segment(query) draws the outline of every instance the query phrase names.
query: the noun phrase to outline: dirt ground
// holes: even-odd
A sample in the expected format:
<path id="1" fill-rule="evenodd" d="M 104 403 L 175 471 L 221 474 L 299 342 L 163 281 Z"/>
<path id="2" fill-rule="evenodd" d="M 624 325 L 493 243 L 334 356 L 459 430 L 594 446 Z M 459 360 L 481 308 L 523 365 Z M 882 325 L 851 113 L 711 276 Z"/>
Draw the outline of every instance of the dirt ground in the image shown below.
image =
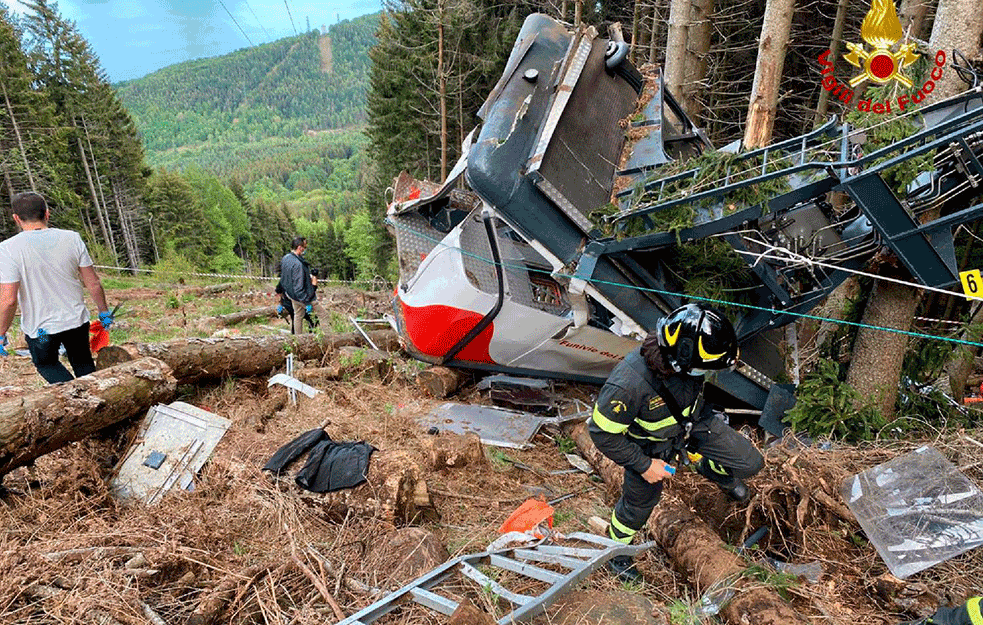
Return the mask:
<path id="1" fill-rule="evenodd" d="M 482 551 L 498 536 L 499 525 L 527 498 L 574 495 L 555 505 L 554 529 L 562 533 L 595 532 L 590 517 L 610 518 L 610 492 L 596 476 L 568 472 L 572 441 L 554 426 L 542 428 L 528 451 L 485 446 L 473 454 L 474 442 L 450 433 L 430 434 L 416 421 L 444 401 L 491 404 L 472 379 L 451 399 L 426 398 L 414 383 L 420 364 L 393 354 L 390 365 L 350 367 L 342 378 L 311 383 L 323 392 L 292 405 L 283 386 L 267 387 L 267 377 L 179 387 L 179 399 L 230 419 L 233 423 L 189 492 L 171 492 L 154 507 L 115 498 L 108 485 L 113 470 L 131 443 L 140 418 L 132 419 L 48 455 L 4 477 L 0 505 L 0 623 L 307 624 L 336 622 L 377 600 L 373 590 L 394 591 L 450 557 Z M 977 549 L 902 581 L 894 579 L 838 496 L 842 479 L 928 442 L 979 483 L 983 477 L 982 433 L 940 431 L 936 439 L 823 450 L 776 444 L 766 450 L 767 468 L 750 482 L 755 495 L 749 506 L 737 506 L 693 472 L 680 471 L 666 490 L 664 504 L 676 501 L 698 513 L 729 545 L 740 546 L 757 527 L 771 528 L 749 557 L 749 574 L 785 597 L 811 622 L 819 624 L 884 625 L 932 612 L 935 606 L 979 593 L 983 556 Z M 321 423 L 334 441 L 367 441 L 377 449 L 372 458 L 414 465 L 430 499 L 412 519 L 390 519 L 362 512 L 343 513 L 260 469 L 278 448 Z M 715 622 L 696 613 L 704 589 L 693 588 L 657 547 L 637 558 L 646 583 L 628 587 L 600 569 L 534 621 L 537 625 L 652 624 Z M 237 285 L 218 294 L 196 294 L 184 286 L 109 288 L 110 301 L 126 301 L 112 340 L 160 340 L 194 334 L 201 317 L 272 304 L 272 285 Z M 352 331 L 347 317 L 377 318 L 387 312 L 388 295 L 322 287 L 322 330 Z M 13 356 L 0 362 L 0 397 L 13 398 L 43 385 L 27 357 Z M 498 618 L 507 611 L 501 599 L 474 584 L 461 582 L 449 592 Z M 756 562 L 764 555 L 821 568 L 819 580 L 775 574 Z M 377 623 L 447 623 L 447 618 L 417 607 L 404 607 Z M 245 334 L 270 334 L 287 328 L 281 319 L 263 319 L 234 329 Z M 556 382 L 554 393 L 590 402 L 597 388 Z M 379 483 L 358 486 L 353 493 L 369 498 Z M 746 432 L 764 447 L 754 427 Z"/>

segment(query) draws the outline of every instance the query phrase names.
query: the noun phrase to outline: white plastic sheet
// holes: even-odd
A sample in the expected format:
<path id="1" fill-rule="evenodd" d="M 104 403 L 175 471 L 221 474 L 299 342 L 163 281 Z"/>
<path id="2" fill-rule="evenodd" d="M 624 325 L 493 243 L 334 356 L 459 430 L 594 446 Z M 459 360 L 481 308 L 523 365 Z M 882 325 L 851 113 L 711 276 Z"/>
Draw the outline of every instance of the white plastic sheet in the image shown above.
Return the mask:
<path id="1" fill-rule="evenodd" d="M 983 496 L 978 487 L 936 450 L 927 446 L 844 480 L 841 492 L 864 531 L 894 576 L 902 579 L 983 544 Z"/>

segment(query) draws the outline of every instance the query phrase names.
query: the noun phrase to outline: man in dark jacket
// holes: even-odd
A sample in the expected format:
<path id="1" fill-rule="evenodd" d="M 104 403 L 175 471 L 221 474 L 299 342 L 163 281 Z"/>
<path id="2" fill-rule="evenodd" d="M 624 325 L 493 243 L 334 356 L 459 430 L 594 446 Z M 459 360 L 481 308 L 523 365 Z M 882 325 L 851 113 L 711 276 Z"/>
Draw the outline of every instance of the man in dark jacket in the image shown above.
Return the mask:
<path id="1" fill-rule="evenodd" d="M 735 366 L 737 359 L 736 335 L 730 322 L 715 309 L 690 303 L 674 311 L 659 322 L 655 331 L 644 340 L 640 348 L 632 351 L 614 369 L 599 393 L 588 430 L 595 445 L 605 455 L 624 468 L 622 494 L 613 511 L 609 528 L 610 538 L 628 544 L 644 525 L 661 496 L 664 478 L 673 475 L 668 464 L 689 451 L 699 452 L 703 458 L 694 466 L 699 473 L 715 483 L 734 500 L 745 502 L 750 496 L 743 480 L 763 469 L 763 458 L 751 442 L 728 426 L 721 415 L 713 412 L 703 401 L 704 374 L 710 369 L 721 369 Z M 634 580 L 639 578 L 630 556 L 619 556 L 609 561 L 609 567 L 622 578 Z"/>
<path id="2" fill-rule="evenodd" d="M 291 241 L 291 252 L 285 255 L 281 261 L 281 283 L 285 294 L 291 301 L 293 309 L 293 317 L 292 330 L 294 334 L 304 334 L 304 316 L 313 311 L 313 304 L 316 294 L 316 289 L 311 276 L 309 266 L 303 258 L 307 245 L 306 238 L 298 236 Z"/>

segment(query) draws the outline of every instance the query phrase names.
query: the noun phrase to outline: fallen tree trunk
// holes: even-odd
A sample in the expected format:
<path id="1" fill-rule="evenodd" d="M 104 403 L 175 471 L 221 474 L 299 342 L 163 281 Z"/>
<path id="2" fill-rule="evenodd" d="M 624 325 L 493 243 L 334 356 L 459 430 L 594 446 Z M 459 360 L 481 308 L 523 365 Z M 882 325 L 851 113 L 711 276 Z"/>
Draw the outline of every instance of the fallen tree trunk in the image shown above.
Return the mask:
<path id="1" fill-rule="evenodd" d="M 292 353 L 297 360 L 317 359 L 344 346 L 364 345 L 364 338 L 357 332 L 348 333 L 319 336 L 312 334 L 273 336 L 254 336 L 219 338 L 200 338 L 178 339 L 160 343 L 129 343 L 119 346 L 134 358 L 147 357 L 158 358 L 170 366 L 178 383 L 191 383 L 209 379 L 219 379 L 229 376 L 251 376 L 263 374 L 285 363 L 287 353 Z M 381 348 L 395 350 L 399 345 L 398 336 L 391 330 L 379 330 L 367 333 L 373 342 Z"/>
<path id="2" fill-rule="evenodd" d="M 165 363 L 153 358 L 143 358 L 60 384 L 47 386 L 35 392 L 0 402 L 0 476 L 5 474 L 71 442 L 83 439 L 103 428 L 125 419 L 146 412 L 152 405 L 169 402 L 176 393 L 176 383 L 170 369 Z"/>
<path id="3" fill-rule="evenodd" d="M 264 307 L 201 319 L 197 324 L 199 328 L 204 331 L 208 331 L 229 326 L 234 325 L 257 318 L 272 318 L 277 316 L 276 309 L 273 305 Z"/>
<path id="4" fill-rule="evenodd" d="M 676 569 L 685 574 L 690 583 L 700 592 L 704 592 L 714 584 L 732 580 L 731 587 L 735 589 L 735 595 L 719 612 L 728 623 L 735 625 L 750 623 L 757 625 L 804 625 L 809 622 L 774 592 L 757 584 L 744 589 L 740 578 L 747 565 L 742 558 L 729 549 L 710 527 L 689 510 L 665 498 L 656 508 L 647 525 L 664 551 L 670 556 Z M 570 426 L 565 426 L 565 430 L 577 444 L 582 454 L 594 467 L 604 480 L 610 492 L 621 493 L 622 469 L 598 451 L 590 439 L 584 422 Z"/>

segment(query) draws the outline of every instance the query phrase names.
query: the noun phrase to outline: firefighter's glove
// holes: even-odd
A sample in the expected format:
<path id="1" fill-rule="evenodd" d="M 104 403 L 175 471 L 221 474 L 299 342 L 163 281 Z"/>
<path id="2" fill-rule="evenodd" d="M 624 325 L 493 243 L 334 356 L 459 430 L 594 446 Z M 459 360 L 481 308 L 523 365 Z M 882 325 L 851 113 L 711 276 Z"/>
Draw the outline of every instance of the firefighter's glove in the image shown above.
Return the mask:
<path id="1" fill-rule="evenodd" d="M 5 347 L 8 345 L 8 340 L 6 334 L 2 334 L 4 335 L 0 335 L 0 354 L 4 357 L 9 356 L 9 354 Z"/>
<path id="2" fill-rule="evenodd" d="M 114 314 L 110 311 L 104 311 L 99 313 L 98 317 L 101 324 L 102 324 L 103 328 L 108 330 L 114 321 Z"/>
<path id="3" fill-rule="evenodd" d="M 307 304 L 305 309 L 306 313 L 311 313 L 313 310 L 312 304 Z"/>
<path id="4" fill-rule="evenodd" d="M 282 304 L 278 304 L 275 309 L 277 315 L 283 315 L 283 314 L 285 310 Z"/>

